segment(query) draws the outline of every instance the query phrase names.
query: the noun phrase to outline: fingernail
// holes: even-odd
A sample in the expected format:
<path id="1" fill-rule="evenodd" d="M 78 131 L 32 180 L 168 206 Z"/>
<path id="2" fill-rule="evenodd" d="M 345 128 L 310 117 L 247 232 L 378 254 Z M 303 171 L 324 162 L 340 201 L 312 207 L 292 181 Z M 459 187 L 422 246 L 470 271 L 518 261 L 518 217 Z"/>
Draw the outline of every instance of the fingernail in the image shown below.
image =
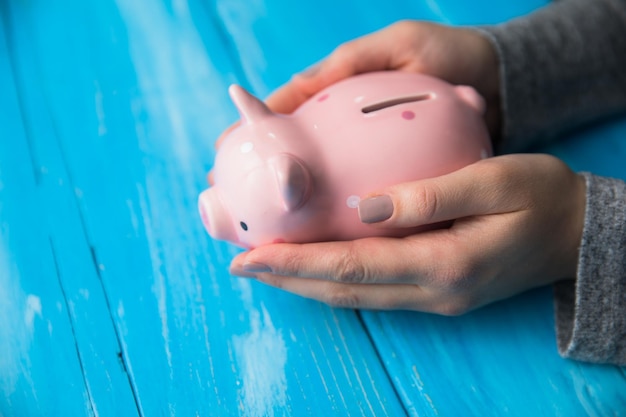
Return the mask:
<path id="1" fill-rule="evenodd" d="M 244 278 L 255 278 L 257 277 L 253 273 L 246 271 L 240 266 L 231 266 L 229 270 L 229 273 L 234 276 Z"/>
<path id="2" fill-rule="evenodd" d="M 267 265 L 261 263 L 253 262 L 245 262 L 242 267 L 245 272 L 256 273 L 261 273 L 272 272 L 271 268 Z"/>
<path id="3" fill-rule="evenodd" d="M 387 195 L 382 195 L 373 197 L 361 200 L 358 206 L 358 210 L 359 216 L 362 222 L 367 224 L 380 222 L 389 219 L 393 214 L 394 208 L 392 199 Z"/>

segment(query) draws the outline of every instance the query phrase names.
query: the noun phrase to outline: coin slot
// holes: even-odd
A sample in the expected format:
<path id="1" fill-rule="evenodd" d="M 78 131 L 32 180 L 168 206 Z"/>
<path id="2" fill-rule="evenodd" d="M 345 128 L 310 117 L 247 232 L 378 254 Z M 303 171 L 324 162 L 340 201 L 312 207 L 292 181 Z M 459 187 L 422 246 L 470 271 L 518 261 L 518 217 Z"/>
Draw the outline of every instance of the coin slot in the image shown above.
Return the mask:
<path id="1" fill-rule="evenodd" d="M 366 114 L 377 111 L 403 104 L 416 102 L 428 100 L 433 98 L 432 94 L 422 94 L 418 95 L 403 97 L 396 98 L 376 103 L 366 106 L 361 109 L 362 113 Z"/>

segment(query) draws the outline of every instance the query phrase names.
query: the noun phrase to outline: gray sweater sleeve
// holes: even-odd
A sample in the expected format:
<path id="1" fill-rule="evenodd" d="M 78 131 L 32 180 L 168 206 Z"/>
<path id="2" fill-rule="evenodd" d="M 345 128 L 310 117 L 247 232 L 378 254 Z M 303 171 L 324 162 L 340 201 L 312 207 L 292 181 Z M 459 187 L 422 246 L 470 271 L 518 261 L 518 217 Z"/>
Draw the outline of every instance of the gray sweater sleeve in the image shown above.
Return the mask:
<path id="1" fill-rule="evenodd" d="M 490 37 L 499 54 L 501 79 L 503 130 L 498 152 L 519 151 L 548 142 L 567 131 L 626 111 L 626 0 L 561 0 L 530 15 L 497 26 L 480 29 Z M 584 173 L 587 186 L 587 202 L 577 275 L 574 279 L 555 284 L 555 305 L 558 349 L 563 356 L 579 360 L 626 365 L 626 183 L 617 179 L 604 178 Z"/>
<path id="2" fill-rule="evenodd" d="M 626 4 L 626 0 L 560 0 L 529 15 L 496 26 L 484 28 L 484 33 L 488 33 L 498 52 L 500 65 L 502 101 L 502 139 L 498 146 L 498 152 L 520 151 L 552 140 L 568 130 L 573 130 L 585 124 L 625 112 L 626 106 Z"/>
<path id="3" fill-rule="evenodd" d="M 587 185 L 587 196 L 585 222 L 578 263 L 577 280 L 560 282 L 555 285 L 555 302 L 558 347 L 561 354 L 567 357 L 586 361 L 611 363 L 626 365 L 626 183 L 618 180 L 599 177 L 584 173 Z"/>

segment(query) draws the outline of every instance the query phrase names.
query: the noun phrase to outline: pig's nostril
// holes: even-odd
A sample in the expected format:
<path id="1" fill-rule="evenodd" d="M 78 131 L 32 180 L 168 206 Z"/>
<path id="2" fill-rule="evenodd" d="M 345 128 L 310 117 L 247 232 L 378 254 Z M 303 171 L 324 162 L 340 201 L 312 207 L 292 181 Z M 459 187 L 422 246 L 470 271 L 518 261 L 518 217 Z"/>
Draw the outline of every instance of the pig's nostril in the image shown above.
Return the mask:
<path id="1" fill-rule="evenodd" d="M 238 238 L 232 223 L 232 220 L 221 199 L 218 190 L 213 187 L 202 192 L 199 197 L 198 202 L 199 212 L 203 223 L 208 233 L 214 238 L 222 240 L 227 240 L 233 242 L 237 242 Z"/>

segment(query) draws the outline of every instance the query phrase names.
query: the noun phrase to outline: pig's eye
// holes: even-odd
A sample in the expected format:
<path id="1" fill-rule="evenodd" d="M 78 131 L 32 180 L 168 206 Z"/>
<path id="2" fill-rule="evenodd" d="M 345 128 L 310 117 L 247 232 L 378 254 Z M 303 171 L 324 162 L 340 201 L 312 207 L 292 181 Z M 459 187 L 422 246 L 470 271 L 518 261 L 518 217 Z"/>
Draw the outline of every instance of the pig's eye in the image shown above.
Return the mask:
<path id="1" fill-rule="evenodd" d="M 248 227 L 246 223 L 244 222 L 240 222 L 240 225 L 243 230 L 246 231 L 248 230 Z"/>

